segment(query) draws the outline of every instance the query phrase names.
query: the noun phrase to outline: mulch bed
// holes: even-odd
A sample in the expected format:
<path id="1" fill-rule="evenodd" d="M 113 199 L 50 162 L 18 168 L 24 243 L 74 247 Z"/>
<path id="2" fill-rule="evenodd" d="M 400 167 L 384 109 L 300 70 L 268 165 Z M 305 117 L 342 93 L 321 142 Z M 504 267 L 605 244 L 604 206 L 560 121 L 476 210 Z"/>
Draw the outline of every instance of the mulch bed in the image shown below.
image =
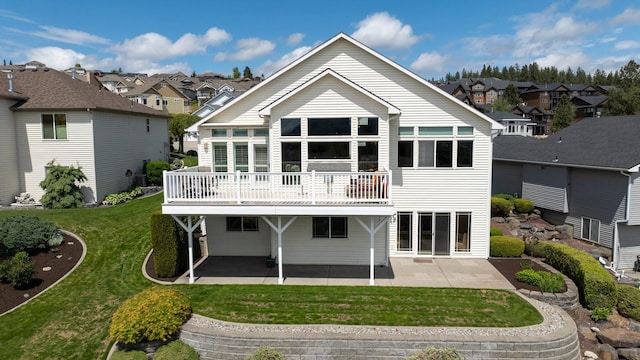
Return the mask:
<path id="1" fill-rule="evenodd" d="M 56 248 L 29 256 L 34 266 L 36 271 L 30 284 L 24 288 L 16 289 L 10 284 L 0 283 L 0 314 L 5 312 L 23 303 L 46 289 L 70 271 L 78 262 L 82 256 L 83 248 L 82 244 L 74 237 L 64 233 L 64 240 L 62 244 Z M 43 271 L 44 267 L 50 267 L 50 271 Z"/>
<path id="2" fill-rule="evenodd" d="M 532 265 L 532 269 L 536 271 L 549 271 L 530 258 L 488 258 L 489 262 L 517 289 L 523 289 L 537 291 L 541 290 L 536 286 L 531 285 L 527 283 L 518 281 L 515 277 L 516 272 L 523 270 L 522 263 L 528 263 Z M 563 292 L 566 291 L 566 285 L 565 288 Z"/>

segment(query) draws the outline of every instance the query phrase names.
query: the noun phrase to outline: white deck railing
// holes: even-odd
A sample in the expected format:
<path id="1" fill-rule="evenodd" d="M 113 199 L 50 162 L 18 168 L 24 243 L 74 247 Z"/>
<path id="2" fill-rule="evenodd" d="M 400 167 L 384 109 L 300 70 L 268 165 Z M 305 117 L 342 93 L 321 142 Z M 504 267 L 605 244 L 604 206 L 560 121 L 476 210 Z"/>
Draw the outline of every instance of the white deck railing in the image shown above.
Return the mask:
<path id="1" fill-rule="evenodd" d="M 178 202 L 182 204 L 190 202 L 197 203 L 208 202 L 230 203 L 299 204 L 373 204 L 391 204 L 392 199 L 391 188 L 391 172 L 329 172 L 269 173 L 261 172 L 251 173 L 247 172 L 225 173 L 201 172 L 195 167 L 173 171 L 165 171 L 163 175 L 164 185 L 164 200 L 165 204 Z"/>

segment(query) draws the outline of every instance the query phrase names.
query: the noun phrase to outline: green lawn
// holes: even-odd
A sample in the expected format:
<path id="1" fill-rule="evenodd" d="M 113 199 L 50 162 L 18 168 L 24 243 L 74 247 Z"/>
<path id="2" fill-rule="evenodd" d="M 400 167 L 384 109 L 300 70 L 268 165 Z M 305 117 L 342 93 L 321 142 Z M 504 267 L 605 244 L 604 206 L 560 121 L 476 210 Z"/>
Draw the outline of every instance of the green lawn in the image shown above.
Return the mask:
<path id="1" fill-rule="evenodd" d="M 159 209 L 163 196 L 159 195 L 108 208 L 82 209 L 55 211 L 43 210 L 0 211 L 0 217 L 31 214 L 54 222 L 63 228 L 77 234 L 87 242 L 88 252 L 83 264 L 72 274 L 57 286 L 15 311 L 0 317 L 0 359 L 103 359 L 109 348 L 108 329 L 111 315 L 123 301 L 153 284 L 141 275 L 142 262 L 150 248 L 149 222 L 151 213 Z M 266 323 L 324 323 L 398 325 L 519 326 L 541 322 L 541 316 L 519 297 L 503 291 L 455 289 L 364 287 L 260 286 L 256 285 L 192 286 L 180 286 L 192 299 L 194 312 L 204 315 L 232 321 L 262 321 Z"/>

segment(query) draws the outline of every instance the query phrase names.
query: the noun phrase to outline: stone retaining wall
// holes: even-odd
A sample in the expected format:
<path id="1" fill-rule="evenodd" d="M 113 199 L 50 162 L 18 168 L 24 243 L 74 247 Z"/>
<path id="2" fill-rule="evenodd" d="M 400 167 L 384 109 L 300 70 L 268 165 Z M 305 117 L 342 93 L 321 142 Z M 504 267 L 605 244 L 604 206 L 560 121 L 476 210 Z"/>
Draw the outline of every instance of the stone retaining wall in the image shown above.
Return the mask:
<path id="1" fill-rule="evenodd" d="M 567 287 L 567 291 L 563 293 L 548 293 L 523 289 L 518 289 L 518 292 L 528 297 L 554 305 L 558 306 L 565 310 L 574 310 L 580 306 L 579 299 L 579 295 L 577 287 L 573 281 L 563 274 L 565 284 Z M 557 270 L 548 264 L 534 259 L 534 261 L 543 267 L 548 271 L 554 273 L 559 273 Z"/>
<path id="2" fill-rule="evenodd" d="M 241 360 L 260 346 L 270 346 L 283 354 L 285 359 L 306 360 L 333 359 L 366 359 L 383 360 L 402 359 L 429 346 L 457 349 L 462 356 L 469 359 L 521 359 L 528 358 L 561 359 L 580 359 L 580 349 L 576 325 L 566 312 L 556 306 L 533 300 L 529 300 L 544 316 L 543 324 L 517 328 L 465 328 L 443 327 L 391 327 L 331 325 L 266 325 L 231 323 L 195 315 L 183 326 L 179 338 L 197 350 L 201 359 Z"/>

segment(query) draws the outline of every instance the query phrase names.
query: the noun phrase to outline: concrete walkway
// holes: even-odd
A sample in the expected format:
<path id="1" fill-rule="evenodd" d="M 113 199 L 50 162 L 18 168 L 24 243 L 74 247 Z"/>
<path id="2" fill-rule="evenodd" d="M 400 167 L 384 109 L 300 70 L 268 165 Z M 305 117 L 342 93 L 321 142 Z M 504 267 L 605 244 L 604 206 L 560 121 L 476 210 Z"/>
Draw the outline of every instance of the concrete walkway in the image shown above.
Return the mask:
<path id="1" fill-rule="evenodd" d="M 486 259 L 459 259 L 439 258 L 433 259 L 391 258 L 389 267 L 377 266 L 375 270 L 375 285 L 382 286 L 450 287 L 496 289 L 515 289 Z M 277 284 L 278 276 L 278 268 L 266 268 L 263 257 L 207 257 L 197 265 L 194 272 L 197 284 Z M 369 266 L 323 265 L 291 265 L 283 264 L 283 271 L 286 285 L 358 285 L 367 286 L 369 282 Z M 174 283 L 188 283 L 188 273 L 177 279 Z"/>

